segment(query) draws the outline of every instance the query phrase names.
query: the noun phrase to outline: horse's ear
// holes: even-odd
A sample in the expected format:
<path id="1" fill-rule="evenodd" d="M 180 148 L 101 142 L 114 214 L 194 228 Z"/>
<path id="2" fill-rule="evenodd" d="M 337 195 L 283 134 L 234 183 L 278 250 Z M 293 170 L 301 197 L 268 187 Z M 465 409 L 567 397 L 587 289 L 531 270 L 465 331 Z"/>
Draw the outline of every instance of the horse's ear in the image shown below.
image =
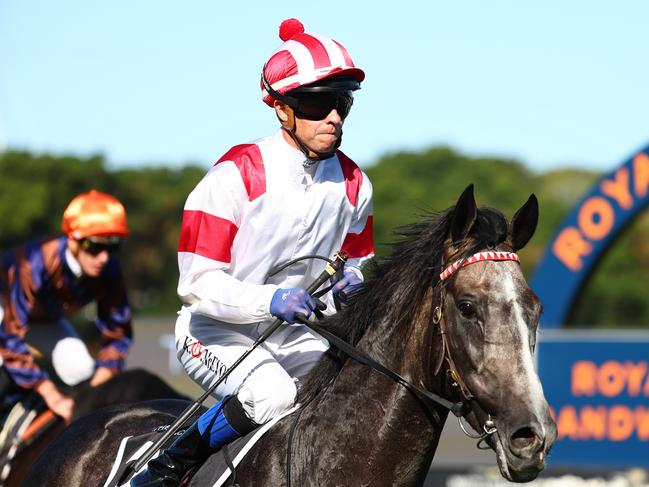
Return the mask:
<path id="1" fill-rule="evenodd" d="M 517 211 L 512 220 L 512 246 L 514 251 L 518 251 L 526 245 L 535 232 L 537 226 L 539 214 L 538 201 L 535 195 L 532 193 L 526 203 Z"/>
<path id="2" fill-rule="evenodd" d="M 451 236 L 453 244 L 457 244 L 466 238 L 477 216 L 477 209 L 474 197 L 474 188 L 472 183 L 463 192 L 456 203 L 451 226 Z"/>

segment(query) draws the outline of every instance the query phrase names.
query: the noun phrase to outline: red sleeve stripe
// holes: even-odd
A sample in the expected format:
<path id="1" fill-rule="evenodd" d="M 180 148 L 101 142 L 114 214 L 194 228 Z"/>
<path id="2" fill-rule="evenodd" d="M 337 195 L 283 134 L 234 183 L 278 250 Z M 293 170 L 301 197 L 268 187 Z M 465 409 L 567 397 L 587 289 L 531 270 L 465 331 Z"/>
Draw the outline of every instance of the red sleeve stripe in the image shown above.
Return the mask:
<path id="1" fill-rule="evenodd" d="M 214 260 L 230 264 L 231 258 L 231 247 L 238 230 L 235 224 L 225 219 L 201 211 L 191 210 L 184 210 L 178 252 L 190 252 Z"/>
<path id="2" fill-rule="evenodd" d="M 368 216 L 366 225 L 360 234 L 348 233 L 342 246 L 342 250 L 347 252 L 350 258 L 356 258 L 363 257 L 374 254 L 373 231 L 373 215 Z"/>
<path id="3" fill-rule="evenodd" d="M 347 196 L 351 204 L 355 207 L 357 203 L 362 181 L 362 172 L 358 166 L 341 151 L 337 151 L 338 156 L 345 181 Z"/>
<path id="4" fill-rule="evenodd" d="M 240 173 L 242 180 L 247 192 L 249 201 L 253 200 L 265 193 L 266 187 L 265 170 L 262 157 L 259 148 L 256 144 L 241 144 L 233 147 L 218 160 L 215 165 L 225 161 L 233 161 Z"/>

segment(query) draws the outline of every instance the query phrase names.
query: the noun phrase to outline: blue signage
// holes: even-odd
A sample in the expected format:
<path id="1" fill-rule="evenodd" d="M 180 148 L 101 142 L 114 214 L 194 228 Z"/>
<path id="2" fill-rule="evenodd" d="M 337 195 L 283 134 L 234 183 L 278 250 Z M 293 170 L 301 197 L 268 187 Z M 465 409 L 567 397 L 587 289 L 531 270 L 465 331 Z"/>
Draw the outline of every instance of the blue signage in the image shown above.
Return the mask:
<path id="1" fill-rule="evenodd" d="M 600 179 L 563 222 L 550 242 L 537 266 L 530 286 L 539 297 L 544 307 L 544 313 L 541 319 L 544 328 L 557 328 L 564 324 L 575 300 L 581 290 L 583 284 L 605 251 L 620 233 L 649 203 L 649 146 L 642 151 L 636 153 L 622 165 Z"/>
<path id="2" fill-rule="evenodd" d="M 552 465 L 570 465 L 606 467 L 649 467 L 649 333 L 619 332 L 590 332 L 549 332 L 542 335 L 537 348 L 538 373 L 558 427 L 558 435 L 549 460 Z"/>

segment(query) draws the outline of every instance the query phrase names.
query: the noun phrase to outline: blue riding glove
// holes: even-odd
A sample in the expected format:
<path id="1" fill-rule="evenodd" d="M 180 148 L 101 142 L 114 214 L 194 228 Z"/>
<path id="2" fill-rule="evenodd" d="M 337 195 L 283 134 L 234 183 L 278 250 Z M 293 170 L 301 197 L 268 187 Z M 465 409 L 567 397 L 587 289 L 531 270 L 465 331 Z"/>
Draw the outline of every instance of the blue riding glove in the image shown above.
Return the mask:
<path id="1" fill-rule="evenodd" d="M 344 304 L 348 304 L 349 300 L 360 287 L 363 281 L 353 270 L 346 268 L 345 267 L 343 276 L 334 286 L 332 289 L 333 294 Z"/>
<path id="2" fill-rule="evenodd" d="M 270 307 L 270 313 L 288 323 L 293 324 L 300 320 L 295 318 L 308 318 L 316 308 L 321 308 L 320 304 L 304 289 L 300 288 L 293 288 L 283 289 L 279 288 L 274 294 L 271 300 Z"/>

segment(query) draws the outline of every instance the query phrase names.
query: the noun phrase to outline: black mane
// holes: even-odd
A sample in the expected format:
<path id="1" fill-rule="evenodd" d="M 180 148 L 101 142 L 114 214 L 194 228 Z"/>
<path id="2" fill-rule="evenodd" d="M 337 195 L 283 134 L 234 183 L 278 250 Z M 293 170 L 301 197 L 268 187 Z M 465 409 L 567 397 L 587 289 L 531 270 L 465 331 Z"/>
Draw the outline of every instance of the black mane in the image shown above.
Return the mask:
<path id="1" fill-rule="evenodd" d="M 395 326 L 402 321 L 408 321 L 412 319 L 430 286 L 438 284 L 441 271 L 443 249 L 450 227 L 455 207 L 450 207 L 442 212 L 427 214 L 421 221 L 400 228 L 396 230 L 397 241 L 391 244 L 392 251 L 389 255 L 372 260 L 364 270 L 367 277 L 363 286 L 354 296 L 353 302 L 338 313 L 330 317 L 322 324 L 330 331 L 352 345 L 356 345 L 367 329 L 380 323 L 389 322 Z M 506 240 L 508 233 L 507 219 L 498 210 L 487 207 L 480 207 L 468 238 L 471 243 L 462 253 L 462 257 L 470 255 L 481 249 L 492 248 Z M 336 376 L 346 359 L 345 355 L 332 347 L 323 357 L 303 382 L 299 395 L 299 401 L 304 404 L 310 400 Z"/>

